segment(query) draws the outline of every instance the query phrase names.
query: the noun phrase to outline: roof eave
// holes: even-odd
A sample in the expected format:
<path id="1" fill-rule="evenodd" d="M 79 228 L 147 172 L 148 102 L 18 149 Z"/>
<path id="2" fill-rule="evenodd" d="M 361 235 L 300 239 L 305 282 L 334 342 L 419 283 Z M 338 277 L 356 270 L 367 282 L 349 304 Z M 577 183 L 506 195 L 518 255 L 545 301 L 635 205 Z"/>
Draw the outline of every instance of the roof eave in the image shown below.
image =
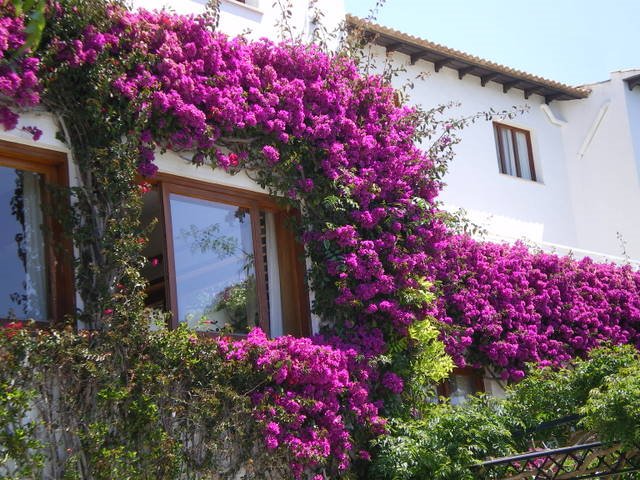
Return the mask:
<path id="1" fill-rule="evenodd" d="M 389 52 L 398 52 L 408 55 L 412 64 L 420 60 L 432 62 L 437 73 L 444 66 L 457 70 L 460 79 L 467 75 L 472 75 L 480 78 L 480 82 L 483 87 L 491 81 L 502 85 L 504 94 L 512 88 L 522 90 L 526 99 L 534 93 L 544 97 L 546 103 L 556 100 L 572 100 L 585 98 L 591 93 L 589 89 L 574 87 L 533 75 L 498 64 L 422 39 L 359 18 L 348 14 L 346 18 L 348 28 L 352 31 L 358 29 L 364 36 L 368 42 L 381 46 Z"/>
<path id="2" fill-rule="evenodd" d="M 629 90 L 633 90 L 636 86 L 640 86 L 640 73 L 639 75 L 635 75 L 630 77 L 625 78 L 624 80 L 627 84 Z"/>

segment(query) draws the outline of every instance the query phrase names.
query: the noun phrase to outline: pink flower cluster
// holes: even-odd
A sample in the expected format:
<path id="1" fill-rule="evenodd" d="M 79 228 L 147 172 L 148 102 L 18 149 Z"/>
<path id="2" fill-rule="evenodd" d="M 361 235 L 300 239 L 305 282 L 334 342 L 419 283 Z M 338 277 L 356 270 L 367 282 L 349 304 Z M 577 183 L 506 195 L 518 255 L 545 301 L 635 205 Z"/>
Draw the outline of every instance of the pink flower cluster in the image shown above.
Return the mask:
<path id="1" fill-rule="evenodd" d="M 155 147 L 195 151 L 194 161 L 201 163 L 206 156 L 223 168 L 234 169 L 244 166 L 282 173 L 286 177 L 288 197 L 307 200 L 324 191 L 350 200 L 350 212 L 321 222 L 316 231 L 307 231 L 310 251 L 325 259 L 327 241 L 335 252 L 330 262 L 319 262 L 335 286 L 336 303 L 360 322 L 388 323 L 402 333 L 422 312 L 414 306 L 403 305 L 396 299 L 398 290 L 415 287 L 415 280 L 427 272 L 428 252 L 437 248 L 445 227 L 433 220 L 433 201 L 441 186 L 427 175 L 434 162 L 413 144 L 414 128 L 410 109 L 395 106 L 393 91 L 380 77 L 362 77 L 349 59 L 327 55 L 312 46 L 277 45 L 265 40 L 253 43 L 211 32 L 203 19 L 142 11 L 115 15 L 112 30 L 102 35 L 89 28 L 82 39 L 60 48 L 60 58 L 75 66 L 80 58 L 90 63 L 101 49 L 108 48 L 113 56 L 135 51 L 137 55 L 149 55 L 153 62 L 136 64 L 112 82 L 115 91 L 136 105 L 140 115 L 147 119 L 148 129 L 142 132 L 139 171 L 150 176 L 157 170 L 153 163 Z M 299 156 L 286 157 L 295 141 L 310 144 L 319 155 L 312 163 Z M 234 144 L 232 153 L 217 147 L 229 137 L 253 137 L 253 144 Z"/>
<path id="2" fill-rule="evenodd" d="M 432 266 L 433 276 L 441 291 L 437 307 L 437 317 L 451 328 L 444 328 L 444 337 L 449 351 L 459 365 L 472 364 L 489 365 L 502 372 L 502 376 L 516 381 L 524 376 L 525 362 L 536 362 L 542 365 L 560 365 L 573 358 L 582 356 L 603 341 L 619 344 L 632 343 L 640 347 L 640 274 L 627 266 L 597 263 L 587 258 L 579 261 L 566 257 L 543 253 L 532 253 L 522 244 L 511 245 L 479 242 L 465 236 L 454 236 L 448 243 Z"/>
<path id="3" fill-rule="evenodd" d="M 267 373 L 272 380 L 267 387 L 253 393 L 252 398 L 257 411 L 256 417 L 264 426 L 265 444 L 268 449 L 285 448 L 293 456 L 292 469 L 296 478 L 320 465 L 326 468 L 327 459 L 331 459 L 333 467 L 342 472 L 349 466 L 353 440 L 350 432 L 354 423 L 378 434 L 384 431 L 385 421 L 378 415 L 379 405 L 373 402 L 366 386 L 370 372 L 362 368 L 353 368 L 358 351 L 351 349 L 337 349 L 327 345 L 319 345 L 309 338 L 281 337 L 270 341 L 261 330 L 255 329 L 243 340 L 234 342 L 224 339 L 218 340 L 219 351 L 231 362 L 249 362 L 255 370 Z M 365 451 L 360 457 L 367 456 Z"/>
<path id="4" fill-rule="evenodd" d="M 342 56 L 329 56 L 313 46 L 275 44 L 265 39 L 252 44 L 241 38 L 231 39 L 213 32 L 205 19 L 142 11 L 135 13 L 115 8 L 109 13 L 113 24 L 103 32 L 89 25 L 78 38 L 50 40 L 48 58 L 55 58 L 56 76 L 94 67 L 102 73 L 104 65 L 121 72 L 112 82 L 114 105 L 103 105 L 102 109 L 118 108 L 118 115 L 129 115 L 146 124 L 139 136 L 139 172 L 147 177 L 155 174 L 154 153 L 157 148 L 193 151 L 195 164 L 208 159 L 220 167 L 231 170 L 247 167 L 273 175 L 281 192 L 310 206 L 331 195 L 349 206 L 343 214 L 328 204 L 307 218 L 305 237 L 317 273 L 329 301 L 318 309 L 331 323 L 339 324 L 341 335 L 309 340 L 280 339 L 269 342 L 258 333 L 230 346 L 229 358 L 252 362 L 273 377 L 273 383 L 257 391 L 254 398 L 268 447 L 285 446 L 295 457 L 294 471 L 327 459 L 335 460 L 339 469 L 347 468 L 350 458 L 368 456 L 351 453 L 354 440 L 351 432 L 363 425 L 371 436 L 381 432 L 384 423 L 370 397 L 373 390 L 401 393 L 402 380 L 387 374 L 380 383 L 379 374 L 369 367 L 370 357 L 385 352 L 388 335 L 404 334 L 408 325 L 425 313 L 426 305 L 405 305 L 399 298 L 398 291 L 419 286 L 418 280 L 427 273 L 428 257 L 443 236 L 444 227 L 433 219 L 433 201 L 441 185 L 428 175 L 434 162 L 415 147 L 412 110 L 395 105 L 393 90 L 379 77 L 361 77 L 355 64 Z M 229 142 L 228 138 L 252 138 L 251 142 Z M 301 146 L 310 154 L 299 155 Z M 66 15 L 59 8 L 54 15 Z"/>
<path id="5" fill-rule="evenodd" d="M 316 292 L 316 311 L 337 328 L 321 338 L 268 340 L 257 330 L 244 341 L 218 343 L 229 361 L 249 362 L 274 380 L 254 393 L 257 419 L 263 424 L 266 448 L 287 448 L 293 456 L 296 476 L 331 458 L 338 470 L 346 468 L 351 458 L 368 456 L 366 450 L 357 455 L 352 432 L 361 425 L 376 435 L 385 426 L 371 393 L 377 388 L 398 394 L 404 387 L 402 379 L 391 373 L 380 373 L 369 366 L 371 358 L 386 351 L 386 341 L 406 333 L 408 326 L 432 311 L 418 296 L 406 293 L 424 288 L 424 279 L 433 279 L 442 292 L 435 313 L 447 325 L 442 336 L 458 364 L 492 364 L 513 380 L 523 376 L 525 361 L 556 365 L 604 341 L 639 343 L 640 288 L 638 275 L 627 268 L 529 253 L 525 247 L 479 243 L 464 237 L 448 237 L 433 202 L 441 186 L 434 173 L 434 161 L 414 146 L 413 110 L 395 105 L 393 90 L 381 78 L 360 76 L 355 64 L 345 57 L 327 55 L 315 47 L 231 38 L 215 33 L 204 18 L 112 8 L 106 32 L 89 25 L 78 39 L 51 39 L 46 58 L 54 58 L 57 75 L 84 68 L 121 72 L 111 82 L 113 105 L 102 105 L 145 125 L 139 136 L 139 172 L 146 177 L 155 174 L 155 149 L 190 150 L 197 165 L 208 159 L 223 169 L 253 168 L 264 182 L 292 200 L 302 200 L 307 251 L 313 260 L 312 285 Z M 0 21 L 0 97 L 21 106 L 38 103 L 38 59 L 25 54 L 15 59 L 11 56 L 25 42 L 23 21 L 6 14 Z M 18 117 L 2 105 L 0 123 L 14 129 Z"/>
<path id="6" fill-rule="evenodd" d="M 0 123 L 6 131 L 13 129 L 17 126 L 19 115 L 9 108 L 13 106 L 22 107 L 37 105 L 40 99 L 40 86 L 38 78 L 39 59 L 31 56 L 27 50 L 20 55 L 16 54 L 24 49 L 26 36 L 24 23 L 22 18 L 17 18 L 11 15 L 0 17 Z"/>

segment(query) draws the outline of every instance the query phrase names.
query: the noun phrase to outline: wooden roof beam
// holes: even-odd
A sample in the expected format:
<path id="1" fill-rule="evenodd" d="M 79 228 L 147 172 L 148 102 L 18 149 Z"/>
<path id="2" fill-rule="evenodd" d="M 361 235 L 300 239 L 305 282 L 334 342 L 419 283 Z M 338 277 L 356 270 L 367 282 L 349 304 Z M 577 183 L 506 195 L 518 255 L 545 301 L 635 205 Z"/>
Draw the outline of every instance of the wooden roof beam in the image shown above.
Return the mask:
<path id="1" fill-rule="evenodd" d="M 503 83 L 503 93 L 507 94 L 509 90 L 517 85 L 520 82 L 517 80 L 513 80 L 515 81 L 510 81 Z"/>
<path id="2" fill-rule="evenodd" d="M 483 75 L 479 78 L 481 78 L 481 86 L 484 87 L 485 87 L 487 83 L 497 77 L 499 75 L 496 73 L 488 73 L 490 74 Z"/>
<path id="3" fill-rule="evenodd" d="M 363 41 L 367 43 L 374 43 L 378 44 L 379 35 L 374 32 L 367 30 L 360 33 Z"/>
<path id="4" fill-rule="evenodd" d="M 451 59 L 449 58 L 443 58 L 443 59 L 435 61 L 434 64 L 434 68 L 436 72 L 439 72 L 443 66 L 444 66 L 448 65 L 451 61 Z"/>
<path id="5" fill-rule="evenodd" d="M 630 78 L 624 80 L 627 82 L 628 88 L 631 92 L 636 86 L 640 85 L 640 75 L 637 75 Z"/>
<path id="6" fill-rule="evenodd" d="M 533 94 L 538 92 L 539 87 L 538 86 L 534 86 L 534 87 L 524 89 L 524 98 L 527 99 Z"/>
<path id="7" fill-rule="evenodd" d="M 418 62 L 416 61 L 423 59 L 425 55 L 425 52 L 419 52 L 410 55 L 410 61 L 411 65 L 416 65 L 414 64 Z"/>
<path id="8" fill-rule="evenodd" d="M 385 46 L 386 52 L 387 54 L 392 53 L 396 51 L 398 51 L 399 48 L 403 46 L 403 44 L 399 42 L 395 42 L 397 43 L 392 43 L 388 45 Z"/>
<path id="9" fill-rule="evenodd" d="M 545 95 L 545 103 L 548 104 L 562 96 L 558 93 L 552 93 L 550 94 Z"/>
<path id="10" fill-rule="evenodd" d="M 467 66 L 469 67 L 465 67 L 458 70 L 458 76 L 461 81 L 464 77 L 466 75 L 472 71 L 473 69 L 474 71 L 475 66 Z"/>

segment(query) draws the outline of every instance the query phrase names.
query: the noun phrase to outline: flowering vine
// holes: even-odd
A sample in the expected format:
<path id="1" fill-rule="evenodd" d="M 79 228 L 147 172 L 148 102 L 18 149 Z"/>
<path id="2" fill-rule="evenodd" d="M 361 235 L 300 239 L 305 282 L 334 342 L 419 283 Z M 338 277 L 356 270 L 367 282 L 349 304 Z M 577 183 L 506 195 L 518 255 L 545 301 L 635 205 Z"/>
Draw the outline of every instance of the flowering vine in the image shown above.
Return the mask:
<path id="1" fill-rule="evenodd" d="M 608 339 L 617 342 L 636 340 L 637 279 L 629 270 L 526 253 L 524 249 L 476 243 L 466 237 L 450 237 L 436 203 L 444 161 L 454 143 L 451 123 L 428 154 L 416 147 L 416 140 L 431 133 L 416 121 L 424 113 L 397 104 L 394 91 L 382 77 L 361 75 L 355 62 L 343 55 L 330 55 L 313 46 L 231 38 L 215 32 L 213 17 L 186 17 L 165 12 L 129 11 L 116 2 L 64 0 L 46 3 L 47 24 L 38 48 L 28 42 L 26 17 L 7 2 L 0 3 L 0 122 L 7 131 L 17 127 L 20 109 L 38 105 L 49 109 L 59 122 L 63 137 L 79 167 L 80 185 L 70 190 L 75 201 L 67 224 L 80 255 L 76 265 L 77 288 L 84 305 L 78 317 L 103 335 L 88 338 L 87 343 L 111 342 L 123 389 L 140 380 L 127 369 L 147 337 L 142 298 L 144 282 L 140 274 L 145 233 L 139 222 L 141 205 L 136 176 L 152 177 L 156 172 L 155 153 L 168 149 L 182 153 L 198 166 L 207 163 L 231 173 L 246 170 L 265 188 L 302 212 L 298 231 L 311 261 L 309 279 L 315 295 L 314 310 L 322 320 L 322 334 L 310 339 L 281 338 L 269 340 L 257 329 L 244 340 L 212 340 L 216 358 L 263 376 L 249 391 L 253 416 L 261 428 L 265 449 L 287 452 L 295 478 L 343 474 L 353 460 L 368 460 L 366 441 L 384 431 L 382 398 L 402 394 L 407 385 L 399 375 L 411 356 L 442 368 L 425 369 L 427 380 L 438 380 L 449 368 L 431 327 L 423 323 L 433 312 L 432 282 L 443 293 L 435 307 L 437 317 L 450 326 L 443 336 L 457 363 L 490 364 L 503 369 L 507 378 L 520 379 L 526 360 L 557 364 Z M 197 348 L 180 344 L 184 355 L 199 355 Z M 432 348 L 427 356 L 415 352 L 420 346 Z M 31 127 L 23 127 L 36 138 L 41 133 Z"/>
<path id="2" fill-rule="evenodd" d="M 478 242 L 466 236 L 455 236 L 450 238 L 437 260 L 432 263 L 433 277 L 440 287 L 436 316 L 449 327 L 443 330 L 448 349 L 458 365 L 491 366 L 506 379 L 519 380 L 525 375 L 527 362 L 548 366 L 561 366 L 573 359 L 582 357 L 603 342 L 640 345 L 640 274 L 629 266 L 619 266 L 609 263 L 596 263 L 588 258 L 580 260 L 544 253 L 531 253 L 526 246 Z"/>
<path id="3" fill-rule="evenodd" d="M 293 456 L 292 469 L 295 476 L 300 476 L 306 467 L 325 464 L 326 458 L 333 454 L 336 458 L 338 470 L 343 472 L 349 467 L 353 450 L 355 446 L 347 425 L 354 422 L 377 434 L 384 433 L 385 420 L 378 415 L 379 405 L 372 402 L 361 373 L 354 376 L 353 369 L 362 369 L 357 360 L 358 351 L 351 349 L 339 349 L 326 345 L 319 345 L 311 339 L 297 339 L 286 336 L 269 341 L 261 331 L 256 329 L 251 332 L 245 341 L 231 342 L 221 339 L 217 346 L 229 362 L 251 363 L 259 371 L 266 371 L 273 377 L 273 384 L 252 394 L 252 400 L 257 409 L 256 419 L 264 425 L 266 447 L 272 451 L 283 445 Z M 359 452 L 358 457 L 367 459 L 368 452 Z M 310 417 L 316 421 L 309 422 Z"/>
<path id="4" fill-rule="evenodd" d="M 11 16 L 3 16 L 0 20 L 0 71 L 0 124 L 6 130 L 14 129 L 17 125 L 19 116 L 14 110 L 10 109 L 7 103 L 20 108 L 38 105 L 40 98 L 40 86 L 38 77 L 40 62 L 37 57 L 29 56 L 17 56 L 15 53 L 21 50 L 26 42 L 25 26 L 23 18 Z"/>
<path id="5" fill-rule="evenodd" d="M 72 234 L 81 255 L 76 267 L 78 290 L 85 306 L 79 317 L 97 330 L 144 333 L 130 324 L 141 308 L 142 280 L 139 273 L 144 234 L 139 223 L 140 199 L 134 179 L 136 173 L 149 177 L 156 173 L 155 151 L 167 149 L 187 153 L 195 164 L 208 163 L 233 173 L 246 168 L 260 184 L 302 211 L 299 232 L 311 261 L 310 283 L 317 297 L 314 308 L 323 320 L 323 334 L 311 339 L 266 339 L 258 330 L 239 342 L 220 342 L 220 354 L 269 374 L 271 381 L 254 389 L 251 396 L 256 420 L 263 425 L 266 449 L 284 449 L 292 455 L 291 467 L 296 477 L 320 472 L 344 473 L 353 459 L 367 460 L 366 440 L 385 430 L 378 397 L 401 394 L 404 386 L 399 376 L 386 371 L 382 376 L 375 364 L 381 354 L 389 355 L 388 344 L 406 336 L 411 325 L 428 314 L 429 297 L 415 293 L 425 290 L 429 253 L 436 251 L 445 231 L 433 202 L 441 185 L 433 172 L 434 160 L 416 147 L 415 111 L 396 105 L 393 89 L 380 77 L 361 77 L 354 62 L 345 57 L 326 54 L 313 46 L 232 39 L 214 32 L 210 17 L 186 17 L 163 12 L 130 12 L 113 2 L 95 2 L 94 9 L 80 2 L 49 2 L 46 27 L 38 51 L 23 53 L 24 63 L 10 66 L 11 73 L 38 66 L 38 85 L 23 85 L 35 91 L 32 104 L 38 101 L 57 116 L 65 140 L 79 165 L 80 186 L 71 190 L 76 200 L 72 217 Z M 20 15 L 15 16 L 15 45 L 6 49 L 5 62 L 20 48 Z M 6 103 L 11 116 L 21 105 L 19 89 L 12 91 Z M 133 346 L 115 344 L 120 356 L 127 359 Z M 5 16 L 11 18 L 11 6 L 3 5 Z M 6 128 L 16 127 L 16 116 Z"/>

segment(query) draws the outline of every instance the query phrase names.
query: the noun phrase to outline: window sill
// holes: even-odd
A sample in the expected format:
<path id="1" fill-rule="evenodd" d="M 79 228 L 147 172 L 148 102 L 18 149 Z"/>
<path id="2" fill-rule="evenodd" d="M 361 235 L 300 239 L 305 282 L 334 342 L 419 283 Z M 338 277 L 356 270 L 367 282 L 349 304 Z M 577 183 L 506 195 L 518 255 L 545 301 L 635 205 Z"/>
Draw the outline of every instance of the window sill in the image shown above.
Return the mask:
<path id="1" fill-rule="evenodd" d="M 533 185 L 545 186 L 545 183 L 541 181 L 537 180 L 531 180 L 499 172 L 499 175 L 502 177 L 507 178 L 526 183 L 526 184 Z"/>
<path id="2" fill-rule="evenodd" d="M 263 16 L 264 12 L 263 10 L 259 8 L 254 6 L 248 5 L 245 3 L 234 0 L 223 0 L 223 4 L 224 3 L 237 7 L 245 9 L 249 11 Z"/>

